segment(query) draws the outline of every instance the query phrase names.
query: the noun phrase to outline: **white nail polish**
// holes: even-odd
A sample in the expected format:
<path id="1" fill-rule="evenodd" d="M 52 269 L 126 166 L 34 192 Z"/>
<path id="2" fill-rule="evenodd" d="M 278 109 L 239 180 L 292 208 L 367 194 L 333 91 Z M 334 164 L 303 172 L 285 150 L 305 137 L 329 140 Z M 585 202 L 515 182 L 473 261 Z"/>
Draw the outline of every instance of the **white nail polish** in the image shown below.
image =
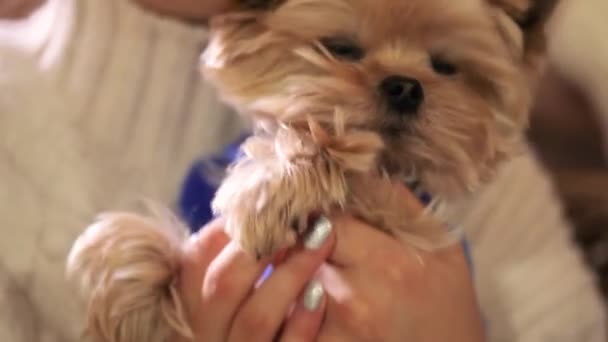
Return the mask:
<path id="1" fill-rule="evenodd" d="M 324 288 L 320 282 L 316 280 L 312 280 L 309 284 L 304 292 L 302 300 L 302 304 L 305 309 L 311 312 L 313 312 L 317 310 L 321 304 L 325 294 Z"/>
<path id="2" fill-rule="evenodd" d="M 306 249 L 315 250 L 320 248 L 325 242 L 329 236 L 332 230 L 332 224 L 326 217 L 322 216 L 314 223 L 312 230 L 304 240 L 304 246 Z"/>

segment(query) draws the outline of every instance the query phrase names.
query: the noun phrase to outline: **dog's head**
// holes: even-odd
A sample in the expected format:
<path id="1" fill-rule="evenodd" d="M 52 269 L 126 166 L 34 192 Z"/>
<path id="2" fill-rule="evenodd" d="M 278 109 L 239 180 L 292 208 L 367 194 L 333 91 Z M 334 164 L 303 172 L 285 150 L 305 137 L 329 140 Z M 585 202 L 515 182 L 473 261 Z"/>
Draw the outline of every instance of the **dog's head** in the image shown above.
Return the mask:
<path id="1" fill-rule="evenodd" d="M 522 140 L 534 86 L 544 53 L 543 27 L 557 0 L 355 0 L 293 0 L 261 1 L 246 1 L 252 8 L 215 18 L 211 23 L 211 40 L 203 58 L 203 72 L 219 89 L 224 99 L 241 111 L 260 121 L 268 120 L 293 125 L 301 124 L 311 117 L 327 127 L 333 127 L 337 112 L 342 115 L 347 129 L 373 132 L 382 139 L 384 147 L 376 160 L 378 169 L 394 176 L 415 175 L 430 192 L 450 197 L 472 189 L 492 175 L 498 163 L 517 149 Z"/>

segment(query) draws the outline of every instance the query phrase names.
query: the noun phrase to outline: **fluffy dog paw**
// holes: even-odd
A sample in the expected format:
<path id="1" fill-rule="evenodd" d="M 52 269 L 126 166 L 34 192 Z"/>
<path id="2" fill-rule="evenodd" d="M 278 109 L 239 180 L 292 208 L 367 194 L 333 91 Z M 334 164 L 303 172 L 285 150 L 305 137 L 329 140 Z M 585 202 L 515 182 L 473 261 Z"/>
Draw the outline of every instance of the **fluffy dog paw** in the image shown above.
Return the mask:
<path id="1" fill-rule="evenodd" d="M 219 189 L 213 202 L 214 211 L 226 219 L 225 226 L 228 234 L 246 250 L 260 257 L 269 256 L 283 248 L 289 247 L 296 243 L 301 223 L 306 221 L 311 213 L 321 211 L 326 212 L 337 206 L 344 206 L 348 192 L 343 166 L 327 153 L 323 153 L 319 145 L 292 130 L 286 129 L 272 139 L 260 137 L 253 137 L 248 140 L 243 148 L 247 156 L 238 161 L 232 168 Z"/>

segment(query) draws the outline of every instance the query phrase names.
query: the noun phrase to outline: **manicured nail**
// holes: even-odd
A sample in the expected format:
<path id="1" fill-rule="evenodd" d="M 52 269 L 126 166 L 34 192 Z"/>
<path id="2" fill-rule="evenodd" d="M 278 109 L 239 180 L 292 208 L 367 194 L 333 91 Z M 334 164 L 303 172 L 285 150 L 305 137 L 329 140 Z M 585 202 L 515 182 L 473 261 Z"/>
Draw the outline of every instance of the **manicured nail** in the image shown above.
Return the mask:
<path id="1" fill-rule="evenodd" d="M 330 221 L 325 217 L 321 216 L 315 222 L 311 231 L 308 235 L 304 240 L 304 246 L 306 249 L 313 250 L 319 249 L 325 242 L 329 236 L 332 230 L 332 225 Z"/>
<path id="2" fill-rule="evenodd" d="M 311 312 L 313 312 L 317 310 L 321 304 L 325 294 L 325 290 L 320 282 L 316 280 L 312 280 L 309 284 L 304 292 L 302 300 L 302 304 L 305 309 Z"/>

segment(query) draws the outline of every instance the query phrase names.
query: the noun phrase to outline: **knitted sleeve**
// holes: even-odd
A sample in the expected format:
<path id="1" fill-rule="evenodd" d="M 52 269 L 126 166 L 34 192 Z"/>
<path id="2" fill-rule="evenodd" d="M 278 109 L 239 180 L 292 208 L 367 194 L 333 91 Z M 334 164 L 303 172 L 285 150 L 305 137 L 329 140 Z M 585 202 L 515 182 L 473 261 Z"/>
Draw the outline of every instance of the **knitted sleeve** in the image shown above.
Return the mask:
<path id="1" fill-rule="evenodd" d="M 173 205 L 181 182 L 191 163 L 200 156 L 211 153 L 238 136 L 241 129 L 240 119 L 219 102 L 211 86 L 204 82 L 198 70 L 198 58 L 206 42 L 206 31 L 201 27 L 145 12 L 128 0 L 46 0 L 45 4 L 29 18 L 17 21 L 0 21 L 0 271 L 8 275 L 0 280 L 0 320 L 7 315 L 25 326 L 36 326 L 31 335 L 8 331 L 0 323 L 0 341 L 24 342 L 43 341 L 77 341 L 82 329 L 82 310 L 64 276 L 66 256 L 74 240 L 98 212 L 109 210 L 130 210 L 142 197 L 169 206 Z M 24 300 L 3 300 L 17 295 L 22 295 Z M 31 336 L 19 341 L 18 335 Z"/>
<path id="2" fill-rule="evenodd" d="M 554 192 L 548 175 L 531 155 L 526 155 L 506 165 L 495 182 L 484 191 L 461 211 L 459 220 L 464 227 L 472 244 L 477 289 L 482 308 L 487 318 L 491 342 L 606 342 L 605 330 L 606 316 L 600 295 L 593 276 L 584 263 L 580 252 L 570 237 L 571 229 L 562 214 L 559 200 Z"/>

